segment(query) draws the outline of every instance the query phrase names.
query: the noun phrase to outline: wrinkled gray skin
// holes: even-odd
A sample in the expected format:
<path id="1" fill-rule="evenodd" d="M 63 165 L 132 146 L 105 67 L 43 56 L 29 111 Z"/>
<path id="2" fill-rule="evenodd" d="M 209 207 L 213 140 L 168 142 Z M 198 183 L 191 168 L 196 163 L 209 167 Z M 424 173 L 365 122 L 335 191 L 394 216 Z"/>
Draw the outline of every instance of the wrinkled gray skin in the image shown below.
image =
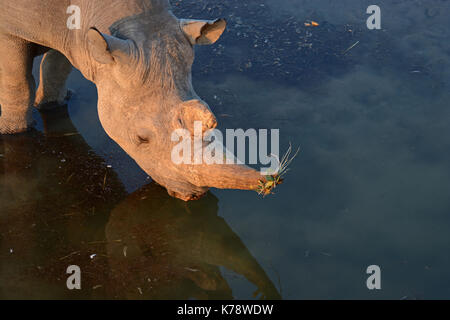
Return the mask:
<path id="1" fill-rule="evenodd" d="M 86 78 L 96 84 L 98 91 L 98 112 L 102 125 L 109 136 L 114 140 L 157 182 L 167 188 L 170 195 L 185 200 L 197 199 L 206 193 L 209 187 L 254 190 L 258 185 L 259 173 L 245 166 L 235 165 L 175 165 L 171 160 L 171 151 L 175 143 L 170 140 L 173 130 L 180 128 L 188 129 L 193 135 L 193 121 L 203 121 L 203 131 L 216 127 L 217 122 L 208 105 L 197 96 L 191 84 L 191 67 L 194 61 L 194 45 L 212 44 L 219 39 L 226 27 L 226 21 L 180 20 L 173 15 L 168 0 L 0 0 L 0 134 L 13 134 L 27 130 L 32 124 L 31 109 L 32 105 L 44 109 L 62 103 L 66 94 L 65 82 L 72 66 L 80 70 Z M 81 7 L 81 30 L 70 30 L 67 26 L 67 9 L 71 4 Z M 45 53 L 41 67 L 40 86 L 36 91 L 32 72 L 33 58 Z"/>

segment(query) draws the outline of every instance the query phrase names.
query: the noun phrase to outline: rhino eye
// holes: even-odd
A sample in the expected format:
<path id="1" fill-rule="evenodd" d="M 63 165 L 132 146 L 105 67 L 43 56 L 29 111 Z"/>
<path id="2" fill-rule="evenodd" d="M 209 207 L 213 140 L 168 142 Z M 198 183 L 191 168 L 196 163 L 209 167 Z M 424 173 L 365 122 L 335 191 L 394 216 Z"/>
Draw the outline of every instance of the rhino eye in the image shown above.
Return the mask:
<path id="1" fill-rule="evenodd" d="M 144 144 L 148 144 L 150 142 L 152 135 L 152 133 L 150 129 L 146 128 L 141 128 L 134 133 L 135 134 L 134 139 L 138 145 Z"/>
<path id="2" fill-rule="evenodd" d="M 142 136 L 138 135 L 138 140 L 139 144 L 144 144 L 149 143 L 149 138 Z"/>

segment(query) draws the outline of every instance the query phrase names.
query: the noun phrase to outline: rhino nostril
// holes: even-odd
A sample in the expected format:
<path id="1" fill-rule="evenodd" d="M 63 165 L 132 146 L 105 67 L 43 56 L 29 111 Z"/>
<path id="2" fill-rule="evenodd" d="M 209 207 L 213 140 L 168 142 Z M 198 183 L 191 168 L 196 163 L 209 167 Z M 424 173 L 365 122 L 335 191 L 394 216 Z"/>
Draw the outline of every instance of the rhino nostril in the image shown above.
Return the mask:
<path id="1" fill-rule="evenodd" d="M 149 143 L 153 137 L 153 133 L 151 129 L 147 127 L 143 127 L 145 128 L 140 128 L 136 131 L 133 133 L 135 134 L 133 138 L 138 145 L 145 144 Z"/>

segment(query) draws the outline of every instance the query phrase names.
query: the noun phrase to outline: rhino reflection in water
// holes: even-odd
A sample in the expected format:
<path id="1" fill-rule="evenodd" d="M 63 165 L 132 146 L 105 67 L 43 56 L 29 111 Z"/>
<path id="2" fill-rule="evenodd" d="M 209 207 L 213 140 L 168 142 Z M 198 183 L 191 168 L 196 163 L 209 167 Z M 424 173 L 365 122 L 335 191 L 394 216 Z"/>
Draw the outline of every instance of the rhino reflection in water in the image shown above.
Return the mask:
<path id="1" fill-rule="evenodd" d="M 218 269 L 222 266 L 244 276 L 258 287 L 264 298 L 280 298 L 279 294 L 267 275 L 237 236 L 217 213 L 217 199 L 209 194 L 198 202 L 186 203 L 169 197 L 162 187 L 152 184 L 127 197 L 124 188 L 114 173 L 107 169 L 102 159 L 94 154 L 73 126 L 64 107 L 57 111 L 43 115 L 46 130 L 45 135 L 34 130 L 20 135 L 0 137 L 0 242 L 0 298 L 224 298 L 232 298 L 232 292 Z M 66 290 L 66 268 L 70 265 L 79 265 L 82 271 L 82 292 Z"/>
<path id="2" fill-rule="evenodd" d="M 125 189 L 113 171 L 107 168 L 102 158 L 94 154 L 70 121 L 66 106 L 52 112 L 43 114 L 45 134 L 34 130 L 17 135 L 0 135 L 0 298 L 71 298 L 73 293 L 68 292 L 65 283 L 67 266 L 74 264 L 86 266 L 85 271 L 89 273 L 89 255 L 94 249 L 89 243 L 104 240 L 104 229 L 110 212 L 118 201 L 126 196 Z M 82 277 L 89 282 L 90 275 L 86 273 Z M 66 258 L 70 253 L 76 253 Z"/>
<path id="3" fill-rule="evenodd" d="M 75 0 L 69 2 L 81 9 L 81 28 L 73 31 L 67 27 L 67 1 L 55 0 L 15 0 L 11 1 L 0 1 L 0 133 L 17 133 L 28 129 L 32 121 L 30 106 L 35 105 L 41 109 L 61 102 L 66 94 L 65 82 L 72 65 L 81 71 L 85 77 L 96 84 L 98 91 L 98 112 L 103 128 L 138 164 L 152 178 L 167 189 L 170 195 L 185 200 L 197 199 L 205 194 L 209 187 L 251 190 L 257 189 L 261 177 L 259 172 L 243 165 L 175 165 L 171 159 L 171 151 L 176 143 L 170 140 L 175 129 L 185 129 L 193 134 L 194 122 L 201 120 L 203 133 L 216 127 L 217 121 L 209 107 L 194 91 L 191 79 L 191 70 L 194 59 L 194 45 L 215 44 L 226 28 L 225 20 L 206 21 L 178 19 L 171 13 L 169 0 Z M 35 83 L 31 73 L 33 57 L 45 53 L 41 66 L 40 84 L 35 96 Z"/>
<path id="4" fill-rule="evenodd" d="M 239 238 L 218 214 L 218 201 L 211 193 L 198 202 L 186 204 L 169 198 L 160 187 L 152 184 L 131 195 L 112 211 L 106 230 L 108 259 L 110 267 L 114 293 L 120 297 L 164 299 L 170 298 L 183 299 L 195 298 L 202 299 L 232 299 L 232 292 L 227 282 L 222 276 L 219 267 L 223 267 L 245 277 L 249 281 L 257 286 L 261 298 L 278 299 L 280 295 L 264 271 Z"/>

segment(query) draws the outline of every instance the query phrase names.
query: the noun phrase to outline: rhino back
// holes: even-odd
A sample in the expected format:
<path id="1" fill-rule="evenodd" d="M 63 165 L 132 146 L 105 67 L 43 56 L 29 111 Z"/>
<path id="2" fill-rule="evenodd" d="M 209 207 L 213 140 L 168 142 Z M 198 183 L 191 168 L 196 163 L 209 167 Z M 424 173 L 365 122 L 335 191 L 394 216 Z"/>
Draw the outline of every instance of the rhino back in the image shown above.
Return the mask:
<path id="1" fill-rule="evenodd" d="M 157 13 L 161 11 L 166 11 L 170 8 L 170 4 L 168 0 L 32 0 L 0 0 L 0 33 L 4 33 L 13 35 L 37 44 L 52 48 L 61 49 L 57 47 L 69 43 L 72 37 L 77 37 L 77 32 L 72 32 L 67 27 L 67 22 L 70 16 L 67 12 L 69 6 L 74 5 L 80 7 L 81 19 L 81 31 L 85 31 L 91 27 L 96 27 L 104 32 L 108 32 L 110 26 L 119 20 L 146 12 L 151 13 Z"/>
<path id="2" fill-rule="evenodd" d="M 69 0 L 36 0 L 32 1 L 26 0 L 0 0 L 0 32 L 13 35 L 38 44 L 47 45 L 51 44 L 52 40 L 52 35 L 64 32 L 61 29 L 66 27 L 67 16 L 66 12 L 69 5 Z"/>

